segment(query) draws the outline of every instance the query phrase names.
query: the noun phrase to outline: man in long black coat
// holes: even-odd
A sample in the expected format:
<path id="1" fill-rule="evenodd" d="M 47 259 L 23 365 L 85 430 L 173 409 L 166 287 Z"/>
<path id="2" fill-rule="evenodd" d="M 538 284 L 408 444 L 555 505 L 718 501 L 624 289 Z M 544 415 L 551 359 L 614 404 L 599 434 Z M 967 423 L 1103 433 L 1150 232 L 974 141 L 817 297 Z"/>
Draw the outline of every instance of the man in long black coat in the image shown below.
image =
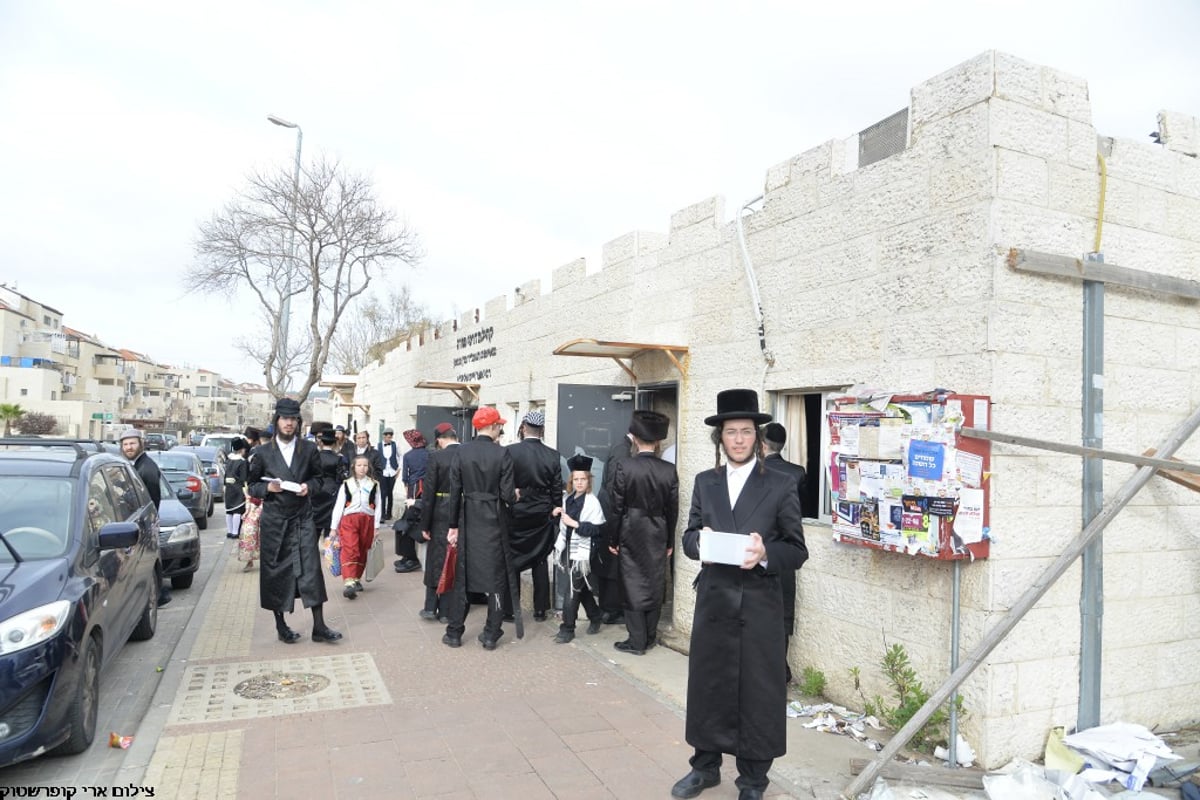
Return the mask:
<path id="1" fill-rule="evenodd" d="M 336 433 L 331 429 L 324 429 L 317 434 L 319 470 L 322 479 L 320 489 L 311 488 L 309 497 L 312 508 L 315 527 L 319 538 L 329 535 L 336 495 L 341 482 L 347 478 L 347 466 L 343 456 L 334 449 L 336 442 Z"/>
<path id="2" fill-rule="evenodd" d="M 507 531 L 509 509 L 516 499 L 512 460 L 507 449 L 497 444 L 505 421 L 495 408 L 482 406 L 475 412 L 472 422 L 477 434 L 475 439 L 460 446 L 457 461 L 451 465 L 450 494 L 451 526 L 447 535 L 447 543 L 459 545 L 465 576 L 464 592 L 482 592 L 488 595 L 488 620 L 478 638 L 485 649 L 494 650 L 502 633 L 501 595 L 515 585 L 515 576 L 511 571 L 511 555 L 508 548 Z M 458 648 L 465 628 L 466 597 L 456 592 L 450 610 L 450 620 L 443 643 Z M 514 609 L 518 638 L 523 635 L 520 607 Z"/>
<path id="3" fill-rule="evenodd" d="M 447 551 L 447 535 L 451 524 L 450 477 L 454 464 L 458 458 L 459 444 L 456 430 L 452 424 L 443 422 L 435 427 L 435 450 L 428 456 L 425 480 L 425 486 L 420 527 L 422 539 L 426 542 L 424 584 L 426 588 L 424 606 L 418 615 L 423 619 L 448 621 L 450 605 L 455 601 L 452 592 L 439 598 L 436 592 L 445 564 Z"/>
<path id="4" fill-rule="evenodd" d="M 251 458 L 248 471 L 249 494 L 263 501 L 260 523 L 260 605 L 274 614 L 279 640 L 289 644 L 297 642 L 302 635 L 287 626 L 283 614 L 294 610 L 294 601 L 298 596 L 313 615 L 312 640 L 320 642 L 334 642 L 342 638 L 342 634 L 328 627 L 323 618 L 323 606 L 327 598 L 310 498 L 316 492 L 325 490 L 316 445 L 297 436 L 300 423 L 300 406 L 295 400 L 285 397 L 278 400 L 273 425 L 276 434 L 268 444 L 259 447 Z"/>
<path id="5" fill-rule="evenodd" d="M 561 458 L 558 451 L 544 444 L 545 415 L 540 410 L 526 413 L 519 430 L 520 440 L 507 448 L 512 458 L 517 499 L 511 510 L 510 545 L 513 555 L 513 567 L 518 576 L 527 568 L 532 572 L 534 620 L 546 620 L 550 604 L 548 557 L 557 536 L 558 522 L 552 512 L 562 503 L 563 485 Z M 514 601 L 519 604 L 519 599 L 505 593 L 503 608 L 506 617 L 511 615 Z"/>
<path id="6" fill-rule="evenodd" d="M 641 410 L 634 412 L 629 431 L 637 453 L 633 457 L 617 461 L 611 489 L 611 499 L 614 518 L 609 533 L 609 551 L 619 554 L 621 583 L 624 590 L 624 615 L 629 638 L 613 644 L 616 650 L 639 655 L 655 645 L 665 586 L 666 568 L 673 545 L 678 513 L 678 479 L 675 466 L 656 456 L 657 443 L 666 438 L 670 419 L 657 412 Z"/>
<path id="7" fill-rule="evenodd" d="M 597 601 L 602 612 L 601 621 L 605 624 L 624 624 L 622 592 L 620 581 L 619 556 L 611 552 L 607 546 L 596 545 L 593 549 L 591 567 L 597 582 Z M 598 498 L 606 520 L 605 539 L 615 523 L 613 511 L 611 490 L 616 464 L 620 461 L 631 457 L 632 444 L 629 433 L 623 433 L 618 441 L 611 445 L 604 467 Z"/>
<path id="8" fill-rule="evenodd" d="M 807 558 L 799 500 L 793 479 L 765 468 L 755 457 L 762 443 L 759 426 L 772 418 L 759 412 L 756 392 L 737 388 L 718 393 L 716 414 L 704 420 L 714 428 L 713 440 L 725 454 L 726 464 L 697 474 L 683 547 L 687 557 L 700 560 L 700 544 L 706 534 L 713 531 L 746 535 L 745 559 L 741 564 L 703 563 L 696 584 L 696 599 L 689 657 L 686 740 L 694 749 L 690 772 L 672 787 L 672 796 L 687 799 L 718 783 L 723 752 L 737 757 L 739 800 L 761 799 L 769 783 L 767 775 L 774 758 L 786 753 L 786 717 L 785 642 L 779 571 L 799 568 Z"/>
<path id="9" fill-rule="evenodd" d="M 764 466 L 785 475 L 796 482 L 797 495 L 803 505 L 803 491 L 806 478 L 806 470 L 801 466 L 788 461 L 782 457 L 781 452 L 787 441 L 786 429 L 778 423 L 772 422 L 764 426 L 762 454 Z M 785 632 L 786 636 L 789 640 L 794 631 L 796 588 L 796 570 L 781 570 L 780 574 L 781 590 L 783 594 Z M 791 682 L 791 670 L 785 659 L 785 672 L 787 681 Z"/>

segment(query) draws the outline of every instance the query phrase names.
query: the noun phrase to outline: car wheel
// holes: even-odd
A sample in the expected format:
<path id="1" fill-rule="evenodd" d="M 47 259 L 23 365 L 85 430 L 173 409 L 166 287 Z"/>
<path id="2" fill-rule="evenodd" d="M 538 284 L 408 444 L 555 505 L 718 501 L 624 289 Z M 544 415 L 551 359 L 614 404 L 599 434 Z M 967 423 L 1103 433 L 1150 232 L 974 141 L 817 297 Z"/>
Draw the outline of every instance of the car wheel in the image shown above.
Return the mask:
<path id="1" fill-rule="evenodd" d="M 210 499 L 207 510 L 207 517 L 211 517 L 214 512 L 214 502 Z"/>
<path id="2" fill-rule="evenodd" d="M 184 574 L 172 576 L 171 581 L 173 589 L 181 590 L 190 588 L 193 584 L 195 573 Z"/>
<path id="3" fill-rule="evenodd" d="M 72 702 L 68 722 L 68 738 L 57 748 L 56 752 L 69 755 L 81 753 L 90 746 L 94 738 L 98 713 L 101 645 L 94 636 L 90 636 L 85 640 L 82 658 L 82 668 L 75 696 Z"/>
<path id="4" fill-rule="evenodd" d="M 208 526 L 208 516 L 203 515 L 196 519 L 197 527 L 201 530 L 206 530 Z"/>
<path id="5" fill-rule="evenodd" d="M 161 579 L 157 568 L 154 573 L 154 581 L 150 588 L 149 595 L 146 606 L 140 619 L 130 638 L 134 640 L 148 640 L 155 635 L 157 625 L 158 607 Z"/>

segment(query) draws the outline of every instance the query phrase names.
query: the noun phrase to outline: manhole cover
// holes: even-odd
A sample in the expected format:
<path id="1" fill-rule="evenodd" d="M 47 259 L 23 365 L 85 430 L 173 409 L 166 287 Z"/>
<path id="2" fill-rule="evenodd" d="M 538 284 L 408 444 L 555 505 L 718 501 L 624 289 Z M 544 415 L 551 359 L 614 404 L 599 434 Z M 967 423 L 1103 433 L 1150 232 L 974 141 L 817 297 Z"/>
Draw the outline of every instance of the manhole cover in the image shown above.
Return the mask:
<path id="1" fill-rule="evenodd" d="M 288 699 L 310 695 L 327 688 L 331 681 L 323 675 L 311 673 L 297 673 L 269 672 L 243 681 L 234 687 L 234 693 L 242 697 L 255 700 Z"/>

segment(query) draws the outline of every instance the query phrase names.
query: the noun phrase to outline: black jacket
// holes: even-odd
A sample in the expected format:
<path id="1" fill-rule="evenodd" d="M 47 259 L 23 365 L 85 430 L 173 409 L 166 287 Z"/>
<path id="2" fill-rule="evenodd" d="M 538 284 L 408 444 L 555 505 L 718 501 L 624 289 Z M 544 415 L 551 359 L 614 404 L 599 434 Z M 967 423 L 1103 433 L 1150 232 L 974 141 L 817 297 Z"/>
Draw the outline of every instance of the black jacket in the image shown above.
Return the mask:
<path id="1" fill-rule="evenodd" d="M 157 510 L 161 503 L 161 490 L 160 486 L 161 472 L 156 462 L 143 451 L 133 462 L 134 469 L 142 479 Z"/>
<path id="2" fill-rule="evenodd" d="M 512 460 L 507 449 L 489 438 L 482 436 L 458 446 L 458 459 L 451 464 L 449 491 L 450 526 L 459 528 L 459 547 L 466 573 L 466 590 L 470 592 L 500 593 L 507 590 L 510 584 L 508 568 L 509 557 L 507 540 L 508 510 L 515 500 Z"/>
<path id="3" fill-rule="evenodd" d="M 451 525 L 450 479 L 461 445 L 455 444 L 444 449 L 432 451 L 429 455 L 424 483 L 424 495 L 420 503 L 422 512 L 420 529 L 430 535 L 426 549 L 424 582 L 427 587 L 436 588 L 444 566 L 447 547 L 447 533 Z"/>
<path id="4" fill-rule="evenodd" d="M 805 468 L 784 459 L 777 452 L 763 458 L 763 464 L 768 468 L 786 476 L 790 479 L 796 481 L 797 495 L 803 505 L 802 491 L 806 478 Z M 794 630 L 796 587 L 796 570 L 781 570 L 780 575 L 781 587 L 784 603 L 785 627 L 789 636 Z"/>
<path id="5" fill-rule="evenodd" d="M 760 761 L 777 757 L 786 753 L 786 643 L 779 572 L 798 569 L 807 558 L 798 496 L 792 479 L 757 464 L 731 510 L 724 467 L 706 470 L 696 477 L 683 545 L 686 556 L 698 561 L 701 528 L 730 533 L 759 533 L 765 544 L 767 565 L 748 570 L 733 565 L 713 564 L 703 565 L 696 582 L 696 599 L 689 657 L 686 740 L 693 747 Z"/>
<path id="6" fill-rule="evenodd" d="M 625 591 L 626 607 L 636 611 L 647 611 L 661 607 L 665 585 L 667 550 L 673 546 L 678 514 L 678 479 L 675 466 L 649 453 L 640 454 L 617 462 L 611 488 L 611 498 L 613 514 L 609 531 L 610 545 L 619 548 L 620 578 Z"/>
<path id="7" fill-rule="evenodd" d="M 562 502 L 563 486 L 561 458 L 558 451 L 544 444 L 540 439 L 528 438 L 506 447 L 512 459 L 514 482 L 519 497 L 511 509 L 510 544 L 514 559 L 514 568 L 519 572 L 532 566 L 546 557 L 553 548 L 558 528 L 557 520 L 551 513 Z"/>

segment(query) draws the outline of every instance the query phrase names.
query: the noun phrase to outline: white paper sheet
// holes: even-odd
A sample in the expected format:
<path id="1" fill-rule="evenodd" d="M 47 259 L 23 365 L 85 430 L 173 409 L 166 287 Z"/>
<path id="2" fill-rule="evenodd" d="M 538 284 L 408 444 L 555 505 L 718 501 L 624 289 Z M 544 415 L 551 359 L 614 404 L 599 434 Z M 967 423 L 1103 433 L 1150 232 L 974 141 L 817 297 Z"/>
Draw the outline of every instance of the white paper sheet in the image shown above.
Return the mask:
<path id="1" fill-rule="evenodd" d="M 702 531 L 699 535 L 700 561 L 741 566 L 746 558 L 746 550 L 750 542 L 750 537 L 744 534 L 713 531 Z"/>

